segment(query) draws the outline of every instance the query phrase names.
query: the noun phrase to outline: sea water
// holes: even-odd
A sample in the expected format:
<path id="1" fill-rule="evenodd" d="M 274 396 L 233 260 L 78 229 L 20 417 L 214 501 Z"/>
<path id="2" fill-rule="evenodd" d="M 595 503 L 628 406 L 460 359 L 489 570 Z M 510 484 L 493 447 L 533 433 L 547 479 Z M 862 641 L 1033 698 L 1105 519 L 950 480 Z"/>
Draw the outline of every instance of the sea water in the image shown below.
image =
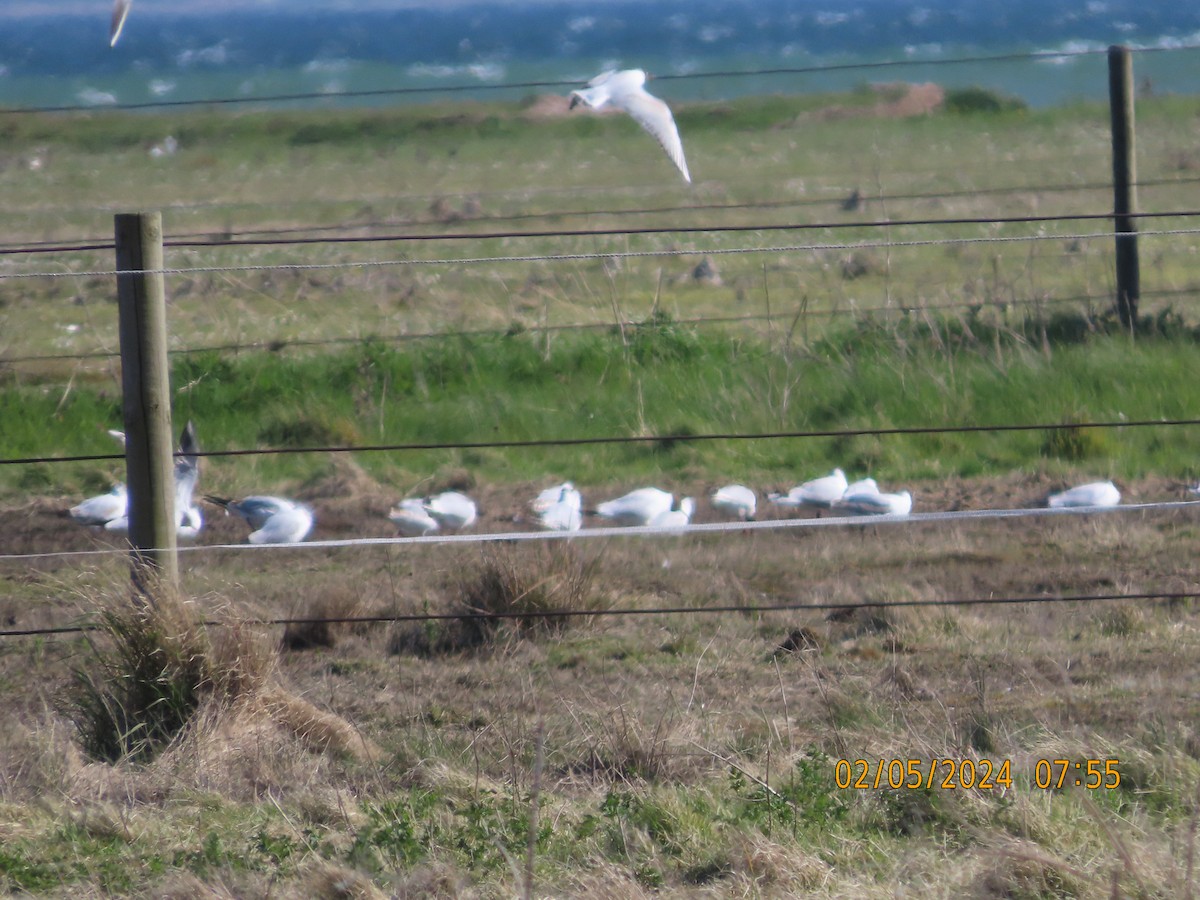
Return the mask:
<path id="1" fill-rule="evenodd" d="M 674 100 L 719 99 L 754 93 L 799 93 L 849 89 L 869 83 L 935 81 L 949 87 L 978 86 L 1018 97 L 1034 107 L 1107 96 L 1104 48 L 1121 43 L 1139 50 L 1134 71 L 1143 90 L 1161 93 L 1200 94 L 1200 43 L 1200 4 L 1120 0 L 1030 0 L 947 3 L 940 0 L 691 0 L 617 0 L 415 4 L 405 8 L 363 0 L 289 3 L 137 1 L 118 46 L 109 48 L 107 2 L 41 4 L 7 0 L 0 7 L 0 106 L 21 108 L 136 105 L 207 100 L 246 102 L 285 95 L 300 99 L 272 101 L 273 105 L 303 106 L 423 102 L 451 97 L 518 99 L 545 92 L 564 93 L 606 68 L 637 66 L 658 75 L 688 76 L 660 82 L 658 92 Z"/>

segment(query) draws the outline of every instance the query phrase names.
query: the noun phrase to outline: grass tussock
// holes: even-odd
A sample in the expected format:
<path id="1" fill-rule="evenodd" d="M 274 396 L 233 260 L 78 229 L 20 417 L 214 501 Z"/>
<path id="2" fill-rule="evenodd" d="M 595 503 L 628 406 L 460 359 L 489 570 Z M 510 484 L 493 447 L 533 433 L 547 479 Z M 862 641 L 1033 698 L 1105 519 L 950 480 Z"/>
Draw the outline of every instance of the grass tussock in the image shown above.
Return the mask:
<path id="1" fill-rule="evenodd" d="M 1000 851 L 991 867 L 981 874 L 977 886 L 977 896 L 984 898 L 1085 897 L 1092 896 L 1102 887 L 1088 873 L 1028 843 L 1021 842 Z"/>
<path id="2" fill-rule="evenodd" d="M 429 656 L 473 650 L 494 649 L 509 640 L 534 639 L 560 634 L 571 628 L 586 628 L 592 621 L 594 612 L 606 607 L 606 600 L 594 584 L 600 557 L 588 557 L 566 542 L 547 542 L 534 545 L 483 549 L 479 561 L 458 578 L 449 610 L 456 618 L 430 621 L 395 631 L 390 646 L 392 652 Z"/>
<path id="3" fill-rule="evenodd" d="M 85 752 L 93 758 L 113 762 L 126 758 L 145 760 L 153 757 L 178 737 L 206 697 L 233 688 L 237 682 L 224 684 L 206 633 L 200 625 L 193 609 L 175 594 L 163 590 L 153 603 L 138 601 L 109 601 L 99 615 L 98 639 L 88 638 L 88 657 L 75 669 L 72 690 L 65 702 L 65 712 L 74 724 Z"/>
<path id="4" fill-rule="evenodd" d="M 359 618 L 371 614 L 371 604 L 359 591 L 350 586 L 332 586 L 309 603 L 303 615 L 288 624 L 281 639 L 282 649 L 294 651 L 316 648 L 331 648 L 337 645 L 340 636 L 356 627 L 361 631 L 363 626 L 336 621 L 344 619 Z"/>
<path id="5" fill-rule="evenodd" d="M 191 603 L 165 590 L 151 603 L 110 602 L 100 615 L 99 639 L 89 640 L 87 657 L 73 672 L 72 689 L 63 704 L 65 714 L 73 722 L 83 750 L 91 758 L 112 763 L 124 760 L 149 761 L 177 743 L 188 730 L 215 735 L 218 753 L 241 746 L 247 729 L 256 731 L 264 720 L 294 736 L 309 751 L 363 759 L 371 757 L 375 747 L 346 721 L 281 688 L 275 679 L 278 654 L 264 633 L 232 620 L 208 631 Z"/>

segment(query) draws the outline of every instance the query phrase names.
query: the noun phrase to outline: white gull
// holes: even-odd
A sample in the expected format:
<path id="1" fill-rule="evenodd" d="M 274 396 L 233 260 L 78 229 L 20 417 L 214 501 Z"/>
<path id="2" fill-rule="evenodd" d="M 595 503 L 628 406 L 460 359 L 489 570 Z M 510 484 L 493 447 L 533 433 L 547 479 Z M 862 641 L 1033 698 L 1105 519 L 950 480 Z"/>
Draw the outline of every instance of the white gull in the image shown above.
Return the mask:
<path id="1" fill-rule="evenodd" d="M 718 489 L 711 495 L 710 502 L 713 508 L 722 514 L 741 521 L 752 520 L 756 512 L 756 496 L 753 490 L 740 484 L 732 484 Z"/>
<path id="2" fill-rule="evenodd" d="M 540 491 L 534 500 L 530 502 L 529 507 L 535 514 L 540 514 L 552 506 L 560 502 L 564 490 L 575 490 L 572 482 L 567 481 Z"/>
<path id="3" fill-rule="evenodd" d="M 447 491 L 440 494 L 426 498 L 424 504 L 425 511 L 436 520 L 441 528 L 457 530 L 469 527 L 477 519 L 477 507 L 474 501 L 464 494 L 454 491 Z"/>
<path id="4" fill-rule="evenodd" d="M 1083 507 L 1110 507 L 1117 506 L 1120 502 L 1120 492 L 1111 481 L 1104 481 L 1080 485 L 1048 497 L 1047 505 L 1052 508 Z"/>
<path id="5" fill-rule="evenodd" d="M 425 500 L 421 498 L 408 498 L 401 501 L 389 511 L 388 517 L 396 526 L 401 535 L 411 537 L 422 536 L 439 530 L 439 523 L 425 510 Z"/>
<path id="6" fill-rule="evenodd" d="M 681 529 L 690 524 L 690 520 L 695 508 L 695 500 L 689 496 L 680 500 L 679 509 L 672 509 L 659 513 L 648 523 L 650 527 L 668 530 L 673 529 Z"/>
<path id="7" fill-rule="evenodd" d="M 860 515 L 892 515 L 905 516 L 910 513 L 912 506 L 912 497 L 910 492 L 906 490 L 898 493 L 886 493 L 875 490 L 848 493 L 835 503 L 833 507 Z"/>
<path id="8" fill-rule="evenodd" d="M 654 518 L 660 514 L 671 510 L 674 501 L 673 494 L 654 487 L 636 489 L 616 499 L 599 504 L 595 511 L 597 515 L 610 520 L 613 524 L 629 526 L 643 526 L 651 523 Z"/>
<path id="9" fill-rule="evenodd" d="M 793 488 L 786 494 L 771 493 L 768 498 L 776 505 L 790 507 L 810 506 L 820 508 L 828 508 L 841 499 L 846 491 L 848 484 L 845 474 L 840 468 L 835 468 L 831 474 L 807 481 Z"/>
<path id="10" fill-rule="evenodd" d="M 305 504 L 282 497 L 262 495 L 252 495 L 237 501 L 206 495 L 205 499 L 244 519 L 253 530 L 248 537 L 248 541 L 253 544 L 295 543 L 303 541 L 309 534 L 314 524 L 313 510 Z"/>
<path id="11" fill-rule="evenodd" d="M 610 103 L 629 114 L 641 127 L 655 138 L 689 184 L 691 179 L 685 159 L 681 140 L 673 117 L 667 104 L 643 89 L 648 75 L 641 69 L 609 70 L 593 78 L 585 88 L 571 92 L 571 109 L 581 103 L 593 109 L 599 109 Z"/>
<path id="12" fill-rule="evenodd" d="M 543 529 L 557 531 L 578 531 L 582 526 L 582 495 L 569 483 L 564 483 L 560 488 L 558 500 L 538 512 L 539 524 Z"/>

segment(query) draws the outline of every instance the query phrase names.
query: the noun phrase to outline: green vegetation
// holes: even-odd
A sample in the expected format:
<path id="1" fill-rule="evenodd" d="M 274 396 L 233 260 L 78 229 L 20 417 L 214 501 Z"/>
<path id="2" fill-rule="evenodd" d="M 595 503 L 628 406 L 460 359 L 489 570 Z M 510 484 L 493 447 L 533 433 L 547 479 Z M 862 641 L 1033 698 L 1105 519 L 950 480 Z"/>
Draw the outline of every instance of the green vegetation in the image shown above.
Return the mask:
<path id="1" fill-rule="evenodd" d="M 1188 330 L 1148 331 L 1135 338 L 1092 321 L 1070 330 L 1060 321 L 1022 321 L 1004 329 L 968 318 L 941 321 L 914 317 L 890 323 L 865 320 L 852 330 L 830 332 L 809 347 L 778 347 L 672 321 L 661 315 L 625 333 L 562 334 L 547 345 L 537 333 L 452 337 L 387 345 L 377 342 L 319 355 L 260 352 L 234 357 L 212 353 L 176 357 L 172 383 L 197 385 L 177 400 L 176 415 L 197 421 L 204 449 L 536 440 L 656 434 L 674 437 L 660 442 L 561 448 L 473 449 L 360 455 L 357 462 L 381 481 L 403 484 L 428 473 L 467 470 L 476 482 L 530 481 L 560 471 L 585 484 L 648 477 L 677 480 L 776 479 L 837 464 L 893 479 L 926 479 L 1088 466 L 1101 475 L 1131 479 L 1152 473 L 1183 478 L 1195 468 L 1192 436 L 1184 429 L 1085 429 L 748 442 L 688 440 L 693 435 L 967 425 L 1058 424 L 1200 417 L 1200 397 L 1179 389 L 1193 367 L 1197 338 Z M 39 381 L 9 375 L 0 398 L 0 456 L 34 456 L 52 447 L 66 453 L 116 453 L 103 428 L 121 424 L 114 386 L 89 378 L 62 397 Z M 287 455 L 253 462 L 256 480 L 303 482 L 320 474 L 328 463 L 322 456 Z M 73 490 L 101 488 L 113 465 L 89 464 L 71 476 L 57 469 L 39 474 Z M 206 483 L 233 492 L 249 485 L 238 460 L 213 460 Z M 7 493 L 29 491 L 29 469 L 0 470 Z"/>
<path id="2" fill-rule="evenodd" d="M 1028 107 L 1021 99 L 976 86 L 977 87 L 960 88 L 947 91 L 944 103 L 947 112 L 962 114 L 988 114 L 1020 112 L 1026 112 Z"/>

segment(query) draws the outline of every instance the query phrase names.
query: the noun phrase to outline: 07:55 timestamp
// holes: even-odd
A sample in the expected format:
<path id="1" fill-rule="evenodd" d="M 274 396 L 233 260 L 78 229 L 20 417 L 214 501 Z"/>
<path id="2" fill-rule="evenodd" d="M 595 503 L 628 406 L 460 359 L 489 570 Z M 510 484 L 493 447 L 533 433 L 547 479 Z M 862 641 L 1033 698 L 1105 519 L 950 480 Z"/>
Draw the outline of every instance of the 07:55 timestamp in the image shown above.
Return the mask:
<path id="1" fill-rule="evenodd" d="M 1014 785 L 1013 764 L 1009 759 L 963 759 L 931 757 L 927 759 L 838 759 L 834 767 L 835 783 L 839 789 L 878 789 L 882 787 L 916 789 L 1009 789 Z M 1034 787 L 1044 790 L 1059 790 L 1070 785 L 1090 790 L 1113 790 L 1121 785 L 1120 760 L 1115 758 L 1093 758 L 1082 760 L 1039 758 L 1035 763 L 1031 780 Z"/>
<path id="2" fill-rule="evenodd" d="M 1110 790 L 1119 787 L 1121 783 L 1121 775 L 1118 767 L 1120 762 L 1118 758 L 1074 760 L 1064 758 L 1054 759 L 1038 759 L 1034 768 L 1034 785 L 1040 789 L 1059 789 L 1071 785 L 1091 790 L 1103 789 Z"/>

